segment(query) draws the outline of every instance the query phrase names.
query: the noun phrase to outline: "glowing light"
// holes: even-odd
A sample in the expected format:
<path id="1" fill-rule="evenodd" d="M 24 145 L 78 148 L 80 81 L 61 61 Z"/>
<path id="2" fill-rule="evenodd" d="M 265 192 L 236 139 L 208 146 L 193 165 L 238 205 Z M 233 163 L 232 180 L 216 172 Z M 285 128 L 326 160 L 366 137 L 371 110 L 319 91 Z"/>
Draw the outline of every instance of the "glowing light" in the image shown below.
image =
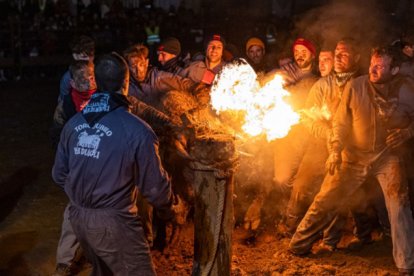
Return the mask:
<path id="1" fill-rule="evenodd" d="M 314 121 L 320 120 L 329 122 L 331 120 L 331 116 L 332 116 L 326 104 L 325 103 L 322 107 L 314 106 L 312 108 L 308 109 L 304 109 L 300 111 L 301 115 L 313 120 Z"/>
<path id="2" fill-rule="evenodd" d="M 242 127 L 243 131 L 252 136 L 265 135 L 268 141 L 286 136 L 293 125 L 298 123 L 300 116 L 283 99 L 289 96 L 289 92 L 283 89 L 283 80 L 281 76 L 276 76 L 262 87 L 257 80 L 254 70 L 243 60 L 225 66 L 216 78 L 211 91 L 211 104 L 218 114 L 224 111 L 242 111 L 244 115 L 244 123 Z"/>

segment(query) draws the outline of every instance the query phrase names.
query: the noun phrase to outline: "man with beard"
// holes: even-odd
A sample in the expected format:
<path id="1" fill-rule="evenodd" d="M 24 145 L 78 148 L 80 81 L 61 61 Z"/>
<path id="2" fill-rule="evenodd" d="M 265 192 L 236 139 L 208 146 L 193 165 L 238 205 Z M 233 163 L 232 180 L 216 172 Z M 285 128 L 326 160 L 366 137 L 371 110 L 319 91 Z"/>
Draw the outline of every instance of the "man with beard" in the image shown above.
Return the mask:
<path id="1" fill-rule="evenodd" d="M 272 190 L 276 190 L 282 199 L 279 206 L 281 206 L 279 212 L 284 213 L 284 208 L 288 200 L 292 182 L 304 154 L 304 151 L 308 141 L 309 133 L 301 123 L 292 127 L 289 133 L 286 137 L 276 140 L 271 144 L 273 151 L 274 164 L 273 181 L 263 181 L 257 196 L 247 210 L 244 220 L 245 229 L 254 230 L 259 226 L 262 208 L 264 202 Z M 297 38 L 293 44 L 292 49 L 295 61 L 291 63 L 284 64 L 281 69 L 269 72 L 264 79 L 271 78 L 276 74 L 281 74 L 285 82 L 285 89 L 290 92 L 290 96 L 286 99 L 295 110 L 299 110 L 303 108 L 309 91 L 312 86 L 318 79 L 315 68 L 315 62 L 316 48 L 311 41 L 303 38 Z M 257 158 L 269 158 L 261 156 Z"/>
<path id="2" fill-rule="evenodd" d="M 96 90 L 96 85 L 94 75 L 94 64 L 86 60 L 77 60 L 72 63 L 69 68 L 69 83 L 71 88 L 69 93 L 63 96 L 63 98 L 59 101 L 54 113 L 53 122 L 52 126 L 50 130 L 50 134 L 53 146 L 56 148 L 59 142 L 62 129 L 69 119 L 82 110 L 88 103 L 92 95 Z M 81 269 L 82 252 L 69 220 L 69 209 L 70 205 L 68 205 L 64 212 L 60 238 L 59 241 L 56 256 L 57 265 L 53 276 L 62 276 L 75 274 Z"/>
<path id="3" fill-rule="evenodd" d="M 305 117 L 303 122 L 311 134 L 304 155 L 293 183 L 293 188 L 287 208 L 284 221 L 286 230 L 289 235 L 293 235 L 297 227 L 319 190 L 325 174 L 325 169 L 324 164 L 328 157 L 327 143 L 330 138 L 332 130 L 332 119 L 339 105 L 345 85 L 352 79 L 359 75 L 358 73 L 360 56 L 355 40 L 346 38 L 339 41 L 335 49 L 335 57 L 333 62 L 334 72 L 326 77 L 319 79 L 312 87 L 306 102 Z M 323 242 L 319 247 L 320 250 L 330 251 L 334 250 L 341 237 L 341 229 L 345 220 L 345 216 L 341 215 L 335 220 L 325 233 Z M 371 228 L 367 225 L 364 214 L 355 214 L 355 220 L 357 224 L 356 231 L 357 238 L 362 241 L 367 242 L 371 241 L 370 236 Z"/>
<path id="4" fill-rule="evenodd" d="M 341 100 L 333 121 L 333 133 L 330 142 L 330 154 L 326 164 L 328 171 L 321 188 L 293 236 L 289 246 L 290 251 L 297 255 L 306 254 L 310 252 L 313 242 L 319 238 L 319 232 L 328 226 L 339 209 L 351 204 L 353 196 L 369 176 L 375 177 L 382 189 L 390 219 L 394 261 L 401 275 L 414 275 L 414 236 L 410 233 L 414 228 L 414 224 L 408 196 L 408 187 L 402 163 L 401 148 L 414 134 L 414 87 L 405 79 L 398 76 L 400 60 L 398 52 L 393 48 L 375 48 L 372 53 L 369 74 L 362 76 L 350 81 L 344 89 Z"/>
<path id="5" fill-rule="evenodd" d="M 267 63 L 266 57 L 265 46 L 262 40 L 256 37 L 252 37 L 247 41 L 246 46 L 246 54 L 248 63 L 252 66 L 256 73 L 261 73 L 265 74 L 269 71 L 269 67 Z"/>
<path id="6" fill-rule="evenodd" d="M 75 37 L 71 44 L 72 57 L 74 61 L 88 61 L 93 67 L 93 63 L 95 52 L 95 43 L 93 39 L 87 36 L 81 35 L 83 36 Z M 70 82 L 71 78 L 69 70 L 65 72 L 60 81 L 60 90 L 58 98 L 58 102 L 61 102 L 66 95 L 70 94 L 71 86 Z"/>
<path id="7" fill-rule="evenodd" d="M 160 103 L 160 99 L 164 93 L 173 90 L 192 92 L 198 84 L 190 79 L 179 76 L 172 73 L 159 70 L 155 67 L 150 66 L 148 57 L 149 51 L 147 47 L 141 44 L 137 44 L 130 47 L 124 51 L 123 56 L 127 61 L 131 75 L 128 96 L 133 96 L 147 104 L 156 107 L 158 107 Z"/>
<path id="8" fill-rule="evenodd" d="M 158 48 L 158 60 L 161 66 L 159 68 L 160 70 L 168 72 L 175 74 L 179 74 L 183 71 L 184 63 L 180 59 L 181 49 L 181 45 L 179 39 L 172 37 L 164 39 L 161 43 Z"/>
<path id="9" fill-rule="evenodd" d="M 129 83 L 128 99 L 132 106 L 131 111 L 142 118 L 152 127 L 159 137 L 161 142 L 160 151 L 163 164 L 167 171 L 173 175 L 173 183 L 174 191 L 184 190 L 184 192 L 190 189 L 189 183 L 183 181 L 179 182 L 182 178 L 182 169 L 188 155 L 185 149 L 185 138 L 182 133 L 171 131 L 181 124 L 181 119 L 173 116 L 168 116 L 164 113 L 168 107 L 163 106 L 163 100 L 165 95 L 171 91 L 178 91 L 178 93 L 187 93 L 195 99 L 199 105 L 203 105 L 209 101 L 208 91 L 203 87 L 199 89 L 199 84 L 191 80 L 172 73 L 159 70 L 155 67 L 149 66 L 148 53 L 148 48 L 141 44 L 137 44 L 130 47 L 123 52 L 124 56 L 127 61 L 131 75 Z M 157 233 L 154 240 L 152 228 L 152 208 L 143 200 L 139 200 L 140 210 L 140 214 L 143 219 L 144 227 L 149 243 L 162 250 L 165 246 L 165 228 L 162 221 L 157 221 Z M 187 194 L 179 194 L 187 198 L 191 197 Z M 174 160 L 174 165 L 170 160 Z"/>

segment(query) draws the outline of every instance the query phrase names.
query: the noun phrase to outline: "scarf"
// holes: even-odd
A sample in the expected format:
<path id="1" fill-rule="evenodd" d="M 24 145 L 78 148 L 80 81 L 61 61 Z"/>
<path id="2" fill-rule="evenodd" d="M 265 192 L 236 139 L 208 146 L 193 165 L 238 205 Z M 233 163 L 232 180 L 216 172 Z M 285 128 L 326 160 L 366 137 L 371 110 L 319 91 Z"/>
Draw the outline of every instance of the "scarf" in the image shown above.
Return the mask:
<path id="1" fill-rule="evenodd" d="M 399 103 L 399 91 L 402 84 L 403 83 L 403 79 L 399 77 L 396 77 L 386 85 L 381 86 L 370 82 L 371 88 L 372 86 L 373 95 L 372 99 L 378 115 L 381 120 L 387 122 L 397 108 Z"/>
<path id="2" fill-rule="evenodd" d="M 95 92 L 92 96 L 89 102 L 82 111 L 82 115 L 90 126 L 92 127 L 101 119 L 106 115 L 119 107 L 124 107 L 128 108 L 130 104 L 126 97 L 124 95 L 116 93 L 100 92 Z"/>
<path id="3" fill-rule="evenodd" d="M 180 60 L 176 57 L 168 61 L 162 66 L 159 68 L 163 71 L 172 72 L 170 73 L 176 74 L 180 73 L 182 70 L 183 64 L 181 64 Z"/>
<path id="4" fill-rule="evenodd" d="M 71 90 L 71 97 L 75 107 L 76 111 L 76 112 L 80 112 L 88 103 L 92 95 L 96 90 L 96 89 L 84 91 L 79 91 L 73 88 Z"/>
<path id="5" fill-rule="evenodd" d="M 336 72 L 334 73 L 336 85 L 341 88 L 355 75 L 357 71 L 352 71 L 354 72 L 336 73 Z"/>

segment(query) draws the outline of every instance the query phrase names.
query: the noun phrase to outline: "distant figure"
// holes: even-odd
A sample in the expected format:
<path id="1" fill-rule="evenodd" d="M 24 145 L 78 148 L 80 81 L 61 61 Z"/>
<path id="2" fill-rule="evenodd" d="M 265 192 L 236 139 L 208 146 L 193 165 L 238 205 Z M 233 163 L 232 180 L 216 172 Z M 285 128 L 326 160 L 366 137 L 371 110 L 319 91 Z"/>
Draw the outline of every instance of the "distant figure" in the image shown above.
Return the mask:
<path id="1" fill-rule="evenodd" d="M 92 64 L 94 59 L 95 51 L 95 43 L 93 39 L 87 36 L 81 35 L 83 36 L 75 37 L 71 44 L 72 57 L 74 61 L 87 61 Z M 65 72 L 60 81 L 60 89 L 58 98 L 58 102 L 62 101 L 65 96 L 69 94 L 71 89 L 70 80 L 71 79 L 69 70 Z"/>
<path id="2" fill-rule="evenodd" d="M 265 46 L 264 42 L 260 39 L 256 37 L 251 37 L 246 43 L 246 49 L 245 47 L 246 52 L 247 60 L 251 66 L 252 66 L 256 73 L 262 72 L 263 73 L 267 73 L 270 69 L 267 63 L 266 56 Z"/>
<path id="3" fill-rule="evenodd" d="M 181 46 L 180 42 L 177 38 L 171 37 L 162 41 L 158 49 L 158 60 L 161 65 L 159 69 L 163 71 L 169 72 L 175 74 L 179 74 L 183 69 L 184 64 L 180 59 L 181 50 Z"/>
<path id="4" fill-rule="evenodd" d="M 410 36 L 406 36 L 402 39 L 397 40 L 392 43 L 392 46 L 400 50 L 400 52 L 402 56 L 402 63 L 400 69 L 399 74 L 414 79 L 414 37 Z"/>
<path id="5" fill-rule="evenodd" d="M 62 130 L 65 125 L 76 113 L 81 111 L 88 103 L 92 95 L 96 90 L 96 84 L 94 74 L 94 64 L 86 60 L 78 60 L 72 62 L 69 68 L 69 76 L 70 92 L 59 101 L 54 113 L 53 121 L 50 133 L 53 147 L 57 148 Z M 69 221 L 69 204 L 64 212 L 61 233 L 56 254 L 56 260 L 57 264 L 53 276 L 59 276 L 70 275 L 80 269 L 82 257 L 82 251 L 75 235 Z"/>

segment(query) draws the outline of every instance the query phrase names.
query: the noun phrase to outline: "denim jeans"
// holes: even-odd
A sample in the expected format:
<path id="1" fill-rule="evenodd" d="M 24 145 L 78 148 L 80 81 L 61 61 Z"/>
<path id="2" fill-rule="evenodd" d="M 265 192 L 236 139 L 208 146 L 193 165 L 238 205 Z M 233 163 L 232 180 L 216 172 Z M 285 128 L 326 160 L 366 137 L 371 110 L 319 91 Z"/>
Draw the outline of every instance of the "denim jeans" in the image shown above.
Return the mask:
<path id="1" fill-rule="evenodd" d="M 314 241 L 318 240 L 318 234 L 329 225 L 339 209 L 344 207 L 351 200 L 353 195 L 369 176 L 373 176 L 378 180 L 383 192 L 391 226 L 391 234 L 393 246 L 393 254 L 396 265 L 399 269 L 414 269 L 414 237 L 411 233 L 414 229 L 414 224 L 408 196 L 408 187 L 405 174 L 399 157 L 390 153 L 383 156 L 369 166 L 353 163 L 349 163 L 343 162 L 340 170 L 333 175 L 328 174 L 325 178 L 320 191 L 307 212 L 304 218 L 299 225 L 289 245 L 291 251 L 298 254 L 303 254 L 309 252 Z"/>

